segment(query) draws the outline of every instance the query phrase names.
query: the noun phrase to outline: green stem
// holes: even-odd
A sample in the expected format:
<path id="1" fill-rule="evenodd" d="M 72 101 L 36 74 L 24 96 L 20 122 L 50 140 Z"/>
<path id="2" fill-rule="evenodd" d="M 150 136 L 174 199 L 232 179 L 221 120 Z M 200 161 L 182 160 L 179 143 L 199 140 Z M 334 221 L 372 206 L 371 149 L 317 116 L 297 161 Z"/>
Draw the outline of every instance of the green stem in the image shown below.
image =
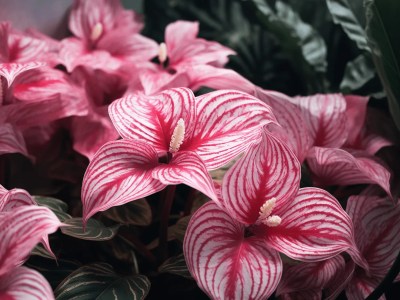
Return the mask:
<path id="1" fill-rule="evenodd" d="M 166 190 L 161 199 L 162 202 L 161 207 L 162 209 L 160 213 L 160 222 L 159 243 L 160 257 L 161 261 L 167 260 L 168 256 L 168 231 L 169 219 L 173 201 L 174 199 L 176 187 L 175 185 L 171 185 L 166 188 Z"/>

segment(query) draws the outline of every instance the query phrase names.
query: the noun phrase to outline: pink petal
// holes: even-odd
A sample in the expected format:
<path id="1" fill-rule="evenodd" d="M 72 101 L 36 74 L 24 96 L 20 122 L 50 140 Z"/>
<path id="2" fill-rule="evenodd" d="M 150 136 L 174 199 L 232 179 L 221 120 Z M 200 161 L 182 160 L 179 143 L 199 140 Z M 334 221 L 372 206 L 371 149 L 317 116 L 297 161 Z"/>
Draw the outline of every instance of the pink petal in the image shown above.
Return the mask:
<path id="1" fill-rule="evenodd" d="M 223 166 L 248 148 L 251 143 L 260 139 L 260 135 L 262 126 L 276 121 L 273 115 L 270 107 L 258 99 L 242 92 L 231 90 L 220 90 L 197 97 L 195 101 L 197 113 L 197 122 L 191 142 L 187 145 L 183 144 L 181 149 L 195 151 L 202 159 L 206 165 L 208 170 L 216 169 Z"/>
<path id="2" fill-rule="evenodd" d="M 373 157 L 368 155 L 365 155 L 361 152 L 353 152 L 353 155 L 346 151 L 341 149 L 314 147 L 309 153 L 307 160 L 308 166 L 313 173 L 317 184 L 328 185 L 376 184 L 380 185 L 390 196 L 390 179 L 391 175 L 389 171 Z"/>
<path id="3" fill-rule="evenodd" d="M 346 102 L 344 98 L 341 94 L 330 94 L 326 95 L 318 94 L 317 95 L 305 97 L 296 97 L 291 101 L 301 109 L 304 119 L 307 124 L 313 141 L 315 146 L 327 147 L 331 147 L 333 148 L 342 146 L 346 140 L 348 133 L 346 111 Z"/>
<path id="4" fill-rule="evenodd" d="M 176 21 L 168 25 L 165 30 L 165 42 L 168 46 L 168 55 L 176 56 L 174 54 L 179 53 L 179 49 L 182 43 L 186 41 L 189 42 L 193 42 L 196 38 L 198 34 L 199 30 L 199 22 L 180 21 Z"/>
<path id="5" fill-rule="evenodd" d="M 31 205 L 33 206 L 23 206 L 15 208 L 9 212 L 3 213 L 0 219 L 0 239 L 2 242 L 0 245 L 0 275 L 1 277 L 10 271 L 23 261 L 37 243 L 46 235 L 55 232 L 61 224 L 57 217 L 46 207 L 40 207 Z"/>
<path id="6" fill-rule="evenodd" d="M 9 54 L 8 39 L 10 27 L 10 24 L 7 22 L 1 22 L 0 25 L 0 62 L 8 62 L 9 60 Z"/>
<path id="7" fill-rule="evenodd" d="M 269 249 L 261 239 L 253 237 L 245 238 L 245 226 L 233 219 L 213 202 L 208 202 L 203 206 L 192 216 L 185 235 L 184 244 L 184 254 L 189 270 L 201 289 L 214 299 L 267 299 L 276 288 L 281 277 L 282 267 L 281 259 L 276 251 Z"/>
<path id="8" fill-rule="evenodd" d="M 213 200 L 218 201 L 217 193 L 214 187 L 212 179 L 200 157 L 196 153 L 185 151 L 179 151 L 174 156 L 172 160 L 167 164 L 161 164 L 152 171 L 152 176 L 163 184 L 167 185 L 183 183 L 193 188 L 198 190 Z"/>
<path id="9" fill-rule="evenodd" d="M 39 300 L 46 299 L 50 300 L 54 298 L 53 292 L 51 287 L 45 278 L 38 272 L 34 270 L 24 267 L 19 267 L 12 270 L 5 276 L 0 279 L 0 298 L 7 300 L 7 299 L 14 300 L 24 300 L 28 299 L 33 300 Z"/>
<path id="10" fill-rule="evenodd" d="M 351 261 L 346 262 L 345 269 L 341 272 L 336 273 L 336 276 L 333 277 L 331 281 L 326 288 L 325 291 L 326 300 L 332 300 L 336 299 L 339 295 L 345 288 L 353 277 L 356 265 L 355 265 L 353 261 L 349 260 Z"/>
<path id="11" fill-rule="evenodd" d="M 29 156 L 26 147 L 25 141 L 23 136 L 21 132 L 10 123 L 4 123 L 0 125 L 0 154 L 13 153 L 20 153 L 26 156 Z"/>
<path id="12" fill-rule="evenodd" d="M 243 157 L 236 162 L 234 166 L 229 169 L 225 175 L 222 186 L 222 195 L 224 203 L 231 216 L 237 220 L 245 224 L 253 224 L 258 220 L 260 209 L 265 202 L 275 197 L 277 207 L 283 205 L 294 197 L 299 189 L 300 181 L 300 165 L 297 159 L 291 151 L 280 141 L 265 130 L 262 133 L 262 141 L 258 144 L 252 145 Z"/>
<path id="13" fill-rule="evenodd" d="M 380 282 L 380 280 L 376 278 L 370 278 L 365 276 L 363 277 L 354 277 L 350 282 L 346 288 L 346 296 L 350 299 L 359 300 L 363 300 L 367 298 L 374 290 L 378 285 Z M 386 299 L 383 295 L 378 300 L 382 300 Z"/>
<path id="14" fill-rule="evenodd" d="M 345 262 L 342 256 L 338 255 L 330 259 L 318 262 L 308 263 L 303 263 L 289 267 L 284 269 L 282 278 L 277 290 L 276 296 L 277 295 L 306 291 L 309 290 L 313 290 L 321 292 L 338 273 L 342 274 L 345 268 Z"/>
<path id="15" fill-rule="evenodd" d="M 10 87 L 16 77 L 26 71 L 45 66 L 46 65 L 45 63 L 37 62 L 32 62 L 28 63 L 21 64 L 13 63 L 0 63 L 0 75 L 4 77 L 5 78 L 7 82 L 7 86 Z"/>
<path id="16" fill-rule="evenodd" d="M 397 256 L 400 245 L 400 238 L 399 234 L 400 228 L 400 206 L 392 203 L 389 199 L 366 195 L 354 196 L 349 198 L 346 209 L 353 220 L 355 228 L 355 235 L 357 244 L 369 264 L 369 269 L 371 273 L 375 277 L 383 278 L 389 270 Z"/>
<path id="17" fill-rule="evenodd" d="M 93 215 L 97 212 L 106 210 L 111 207 L 121 205 L 131 201 L 139 199 L 162 190 L 166 186 L 151 176 L 152 171 L 158 164 L 158 157 L 156 151 L 150 146 L 144 143 L 138 141 L 122 140 L 110 142 L 101 147 L 95 155 L 89 165 L 84 176 L 82 188 L 83 218 L 84 224 Z"/>
<path id="18" fill-rule="evenodd" d="M 255 86 L 249 81 L 236 72 L 229 69 L 219 68 L 209 65 L 197 65 L 187 69 L 185 72 L 187 73 L 190 79 L 190 88 L 195 91 L 202 87 L 202 86 L 211 88 L 216 90 L 225 89 L 233 89 L 242 91 L 250 94 L 254 94 Z"/>
<path id="19" fill-rule="evenodd" d="M 31 205 L 36 205 L 36 203 L 28 192 L 22 189 L 15 189 L 9 190 L 5 189 L 1 184 L 0 187 L 0 212 L 5 212 L 10 211 L 15 208 L 20 206 Z"/>
<path id="20" fill-rule="evenodd" d="M 301 163 L 304 161 L 309 150 L 312 146 L 313 142 L 304 119 L 302 118 L 301 111 L 297 106 L 291 103 L 291 99 L 287 96 L 278 92 L 263 90 L 259 88 L 256 93 L 256 96 L 271 107 L 276 118 L 281 127 L 274 127 L 274 134 L 284 141 L 294 153 Z"/>
<path id="21" fill-rule="evenodd" d="M 294 259 L 309 262 L 324 260 L 333 257 L 349 248 L 356 252 L 355 244 L 353 234 L 353 229 L 351 220 L 342 208 L 337 200 L 327 192 L 323 190 L 315 188 L 301 188 L 296 197 L 284 207 L 280 207 L 273 211 L 273 215 L 278 215 L 282 220 L 280 225 L 276 227 L 265 227 L 265 235 L 269 245 L 275 249 Z"/>
<path id="22" fill-rule="evenodd" d="M 179 119 L 183 119 L 185 124 L 185 139 L 180 149 L 183 149 L 187 140 L 191 137 L 195 120 L 194 96 L 191 90 L 184 88 L 178 88 L 165 91 L 155 96 L 129 96 L 113 102 L 109 107 L 109 115 L 115 127 L 123 138 L 132 139 L 136 139 L 147 142 L 160 152 L 168 151 L 171 137 Z"/>
<path id="23" fill-rule="evenodd" d="M 311 290 L 303 290 L 305 291 L 295 292 L 293 293 L 280 295 L 279 299 L 282 300 L 305 300 L 303 299 L 312 300 L 318 300 L 322 299 L 322 293 L 321 291 Z"/>
<path id="24" fill-rule="evenodd" d="M 76 36 L 89 41 L 92 33 L 93 27 L 99 22 L 102 26 L 105 35 L 109 31 L 115 28 L 129 28 L 134 34 L 142 29 L 142 24 L 138 17 L 131 11 L 124 10 L 119 0 L 93 0 L 89 2 L 82 0 L 76 0 L 72 8 L 69 21 L 69 27 L 73 34 Z"/>
<path id="25" fill-rule="evenodd" d="M 347 143 L 353 144 L 357 138 L 360 134 L 362 129 L 365 125 L 365 121 L 368 99 L 369 101 L 369 97 L 352 95 L 345 95 L 344 97 L 346 101 L 346 110 L 347 124 L 348 132 Z"/>

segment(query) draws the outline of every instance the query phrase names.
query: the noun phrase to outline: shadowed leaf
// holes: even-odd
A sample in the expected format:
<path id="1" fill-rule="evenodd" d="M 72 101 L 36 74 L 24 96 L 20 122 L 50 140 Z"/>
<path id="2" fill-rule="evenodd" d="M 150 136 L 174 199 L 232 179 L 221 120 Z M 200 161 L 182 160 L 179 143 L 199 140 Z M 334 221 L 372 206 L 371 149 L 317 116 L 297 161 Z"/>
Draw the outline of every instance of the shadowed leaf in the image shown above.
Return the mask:
<path id="1" fill-rule="evenodd" d="M 192 278 L 192 277 L 189 271 L 183 254 L 180 254 L 180 255 L 172 257 L 168 259 L 159 267 L 158 271 L 161 273 L 168 273 L 178 275 L 187 278 Z"/>
<path id="2" fill-rule="evenodd" d="M 86 225 L 86 229 L 83 231 L 82 218 L 72 218 L 65 221 L 64 224 L 70 225 L 61 228 L 61 231 L 65 234 L 79 239 L 95 241 L 102 241 L 109 240 L 113 238 L 117 232 L 119 226 L 109 227 L 104 226 L 102 223 L 94 219 L 89 219 Z"/>
<path id="3" fill-rule="evenodd" d="M 145 198 L 133 201 L 121 206 L 112 207 L 103 213 L 106 217 L 120 223 L 128 225 L 133 225 L 146 226 L 150 224 L 152 219 L 152 215 L 151 208 Z"/>

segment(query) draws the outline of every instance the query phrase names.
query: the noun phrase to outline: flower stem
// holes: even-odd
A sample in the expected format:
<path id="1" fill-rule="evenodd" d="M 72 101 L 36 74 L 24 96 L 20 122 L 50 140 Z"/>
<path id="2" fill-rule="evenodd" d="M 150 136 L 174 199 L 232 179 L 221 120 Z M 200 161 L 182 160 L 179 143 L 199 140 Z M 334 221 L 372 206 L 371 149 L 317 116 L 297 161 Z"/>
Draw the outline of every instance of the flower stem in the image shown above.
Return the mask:
<path id="1" fill-rule="evenodd" d="M 161 200 L 162 202 L 160 216 L 160 227 L 159 246 L 161 262 L 168 258 L 168 231 L 169 219 L 173 201 L 174 199 L 176 187 L 175 185 L 171 185 L 166 188 L 166 190 Z"/>
<path id="2" fill-rule="evenodd" d="M 394 280 L 399 273 L 400 271 L 400 250 L 397 256 L 397 257 L 392 266 L 382 281 L 377 287 L 366 299 L 366 300 L 370 300 L 379 299 L 383 293 L 387 290 L 389 286 Z"/>

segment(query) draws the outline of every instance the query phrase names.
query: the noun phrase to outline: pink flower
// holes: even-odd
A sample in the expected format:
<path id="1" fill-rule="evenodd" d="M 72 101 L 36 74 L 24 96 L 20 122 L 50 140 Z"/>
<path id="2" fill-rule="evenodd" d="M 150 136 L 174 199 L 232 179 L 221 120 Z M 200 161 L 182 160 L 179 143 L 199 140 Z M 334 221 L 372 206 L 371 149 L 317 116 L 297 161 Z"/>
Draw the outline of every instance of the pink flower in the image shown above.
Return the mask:
<path id="1" fill-rule="evenodd" d="M 353 230 L 351 221 L 338 202 L 326 191 L 315 188 L 299 188 L 300 176 L 300 164 L 294 155 L 284 144 L 264 130 L 261 143 L 252 145 L 246 153 L 225 175 L 222 187 L 222 196 L 220 203 L 210 202 L 199 209 L 191 218 L 184 240 L 184 254 L 190 271 L 200 287 L 213 299 L 265 299 L 272 294 L 281 279 L 282 265 L 279 252 L 297 260 L 309 262 L 318 261 L 333 257 L 343 251 L 348 250 L 358 261 L 362 262 L 354 245 Z"/>
<path id="2" fill-rule="evenodd" d="M 62 41 L 62 47 L 60 53 L 61 60 L 69 72 L 79 65 L 110 71 L 115 71 L 126 62 L 141 62 L 149 60 L 157 55 L 157 44 L 153 41 L 138 34 L 142 27 L 142 23 L 138 16 L 132 11 L 124 10 L 118 0 L 98 0 L 92 1 L 76 0 L 72 8 L 69 21 L 69 27 L 75 37 L 67 38 Z"/>
<path id="3" fill-rule="evenodd" d="M 195 98 L 191 90 L 184 88 L 178 88 L 165 91 L 157 96 L 149 97 L 130 96 L 112 103 L 109 108 L 110 117 L 119 133 L 123 139 L 106 144 L 97 152 L 89 165 L 84 178 L 82 190 L 83 216 L 84 221 L 97 212 L 141 198 L 161 190 L 167 185 L 183 183 L 197 189 L 211 198 L 217 200 L 212 180 L 207 171 L 222 166 L 247 149 L 250 143 L 259 138 L 261 125 L 276 121 L 269 107 L 257 99 L 241 92 L 231 91 L 217 91 Z"/>

